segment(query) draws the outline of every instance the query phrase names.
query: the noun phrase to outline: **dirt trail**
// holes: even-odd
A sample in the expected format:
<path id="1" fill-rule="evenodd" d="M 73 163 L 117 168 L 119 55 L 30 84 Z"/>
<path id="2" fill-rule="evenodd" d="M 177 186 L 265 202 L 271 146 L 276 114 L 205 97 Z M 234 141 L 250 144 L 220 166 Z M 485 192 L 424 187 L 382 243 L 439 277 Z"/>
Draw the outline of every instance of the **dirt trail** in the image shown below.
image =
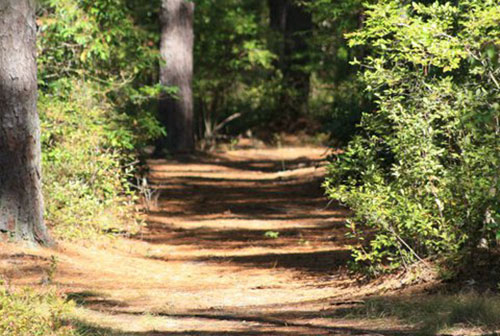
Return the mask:
<path id="1" fill-rule="evenodd" d="M 347 303 L 378 290 L 377 286 L 360 285 L 346 272 L 346 263 L 349 257 L 344 231 L 345 210 L 327 202 L 320 185 L 324 176 L 325 148 L 287 148 L 277 149 L 232 151 L 195 159 L 151 161 L 150 180 L 156 185 L 148 223 L 139 235 L 130 239 L 120 239 L 104 244 L 90 244 L 86 247 L 63 243 L 58 250 L 21 250 L 3 244 L 0 271 L 17 284 L 38 284 L 43 273 L 50 269 L 50 256 L 55 255 L 58 261 L 55 279 L 57 286 L 79 304 L 78 312 L 82 320 L 95 327 L 92 334 L 103 334 L 145 336 L 150 335 L 373 335 L 402 334 L 387 327 L 386 322 L 349 320 L 338 317 L 339 308 L 349 308 Z"/>

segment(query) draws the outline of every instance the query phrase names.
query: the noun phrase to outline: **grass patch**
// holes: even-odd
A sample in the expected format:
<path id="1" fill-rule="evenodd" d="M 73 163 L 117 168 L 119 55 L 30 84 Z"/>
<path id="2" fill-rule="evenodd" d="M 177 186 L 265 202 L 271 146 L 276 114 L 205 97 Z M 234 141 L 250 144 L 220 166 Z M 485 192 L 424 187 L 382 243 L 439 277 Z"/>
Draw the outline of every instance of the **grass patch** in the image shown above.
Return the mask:
<path id="1" fill-rule="evenodd" d="M 72 325 L 66 323 L 73 308 L 73 304 L 67 302 L 53 291 L 49 291 L 45 293 L 37 293 L 29 288 L 18 290 L 9 290 L 3 286 L 0 286 L 0 325 L 0 336 L 75 336 L 77 335 Z"/>
<path id="2" fill-rule="evenodd" d="M 468 294 L 421 296 L 398 298 L 376 298 L 367 300 L 363 306 L 350 309 L 341 310 L 339 314 L 344 317 L 377 319 L 382 318 L 396 318 L 404 323 L 413 325 L 417 330 L 417 335 L 434 335 L 449 331 L 455 328 L 468 328 L 480 329 L 491 334 L 500 328 L 500 296 L 491 296 L 481 295 L 473 293 Z"/>
<path id="3" fill-rule="evenodd" d="M 51 289 L 44 292 L 38 292 L 31 288 L 25 288 L 13 290 L 9 289 L 0 283 L 0 336 L 117 336 L 136 335 L 101 327 L 78 319 L 78 311 L 75 307 L 75 301 L 83 300 L 88 296 L 98 295 L 90 292 L 83 292 L 79 295 L 74 297 L 59 295 L 55 290 Z"/>

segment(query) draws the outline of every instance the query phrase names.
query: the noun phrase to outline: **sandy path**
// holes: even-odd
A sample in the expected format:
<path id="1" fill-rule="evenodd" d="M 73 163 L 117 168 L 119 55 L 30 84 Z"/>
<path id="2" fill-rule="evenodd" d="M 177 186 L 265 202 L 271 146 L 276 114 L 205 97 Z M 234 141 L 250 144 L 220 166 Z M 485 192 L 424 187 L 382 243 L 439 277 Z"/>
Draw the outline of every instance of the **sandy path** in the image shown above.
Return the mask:
<path id="1" fill-rule="evenodd" d="M 347 274 L 345 264 L 349 257 L 344 232 L 345 210 L 327 203 L 320 185 L 325 174 L 324 148 L 288 148 L 280 149 L 233 151 L 200 158 L 174 161 L 155 160 L 150 162 L 150 180 L 155 184 L 157 200 L 153 199 L 147 227 L 133 239 L 121 239 L 105 244 L 90 244 L 86 247 L 63 243 L 57 252 L 46 250 L 27 250 L 6 252 L 0 264 L 0 270 L 19 284 L 38 284 L 41 272 L 49 268 L 49 255 L 56 255 L 59 263 L 55 277 L 58 287 L 79 303 L 79 317 L 88 324 L 92 335 L 300 335 L 373 335 L 398 334 L 379 322 L 346 320 L 334 318 L 340 302 L 352 301 L 376 290 L 375 286 L 361 286 Z"/>

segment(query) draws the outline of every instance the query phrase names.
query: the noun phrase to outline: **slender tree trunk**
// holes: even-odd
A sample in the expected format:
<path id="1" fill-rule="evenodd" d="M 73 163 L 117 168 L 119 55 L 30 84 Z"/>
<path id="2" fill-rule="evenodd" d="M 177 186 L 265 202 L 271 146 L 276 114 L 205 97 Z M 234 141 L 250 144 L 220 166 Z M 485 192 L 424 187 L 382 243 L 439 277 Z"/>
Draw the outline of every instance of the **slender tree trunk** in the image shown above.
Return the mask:
<path id="1" fill-rule="evenodd" d="M 36 36 L 35 11 L 35 5 L 34 0 L 0 0 L 0 231 L 7 232 L 16 239 L 28 240 L 46 244 L 51 242 L 46 230 L 43 219 L 43 203 L 41 183 L 41 162 L 40 127 L 36 104 L 37 100 Z"/>
<path id="2" fill-rule="evenodd" d="M 309 62 L 308 49 L 308 40 L 311 36 L 313 25 L 311 13 L 307 11 L 294 0 L 268 0 L 270 11 L 270 26 L 281 35 L 282 40 L 276 52 L 279 56 L 279 67 L 283 75 L 283 91 L 280 100 L 280 104 L 282 109 L 287 112 L 287 117 L 295 118 L 307 111 L 307 105 L 310 87 L 310 72 L 305 68 Z"/>
<path id="3" fill-rule="evenodd" d="M 286 29 L 287 15 L 289 4 L 289 0 L 268 0 L 268 3 L 270 11 L 270 25 L 272 29 L 279 31 L 283 33 Z"/>
<path id="4" fill-rule="evenodd" d="M 283 68 L 283 72 L 285 83 L 294 90 L 294 95 L 291 100 L 293 106 L 299 106 L 298 114 L 307 112 L 307 105 L 309 96 L 310 84 L 310 71 L 306 69 L 310 61 L 308 46 L 308 40 L 312 37 L 311 34 L 313 26 L 311 13 L 305 10 L 304 7 L 296 4 L 291 4 L 288 9 L 286 23 Z"/>
<path id="5" fill-rule="evenodd" d="M 167 129 L 167 138 L 160 144 L 175 153 L 194 151 L 193 106 L 192 84 L 193 68 L 193 43 L 194 39 L 193 26 L 194 3 L 184 0 L 162 0 L 160 17 L 161 27 L 161 41 L 160 50 L 163 63 L 160 68 L 160 81 L 164 86 L 177 87 L 178 91 L 175 97 L 164 94 L 160 100 L 160 119 Z"/>

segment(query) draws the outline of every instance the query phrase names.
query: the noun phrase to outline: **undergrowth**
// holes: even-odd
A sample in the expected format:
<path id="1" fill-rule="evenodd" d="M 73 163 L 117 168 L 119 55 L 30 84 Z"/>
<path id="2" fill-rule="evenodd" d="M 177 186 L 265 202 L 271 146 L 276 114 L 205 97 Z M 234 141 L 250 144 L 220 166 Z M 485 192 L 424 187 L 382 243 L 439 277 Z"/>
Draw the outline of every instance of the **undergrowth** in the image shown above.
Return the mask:
<path id="1" fill-rule="evenodd" d="M 394 318 L 406 324 L 413 325 L 416 329 L 415 334 L 424 336 L 436 335 L 456 328 L 477 329 L 490 333 L 500 328 L 500 298 L 496 296 L 489 296 L 472 293 L 463 293 L 454 295 L 436 295 L 424 297 L 392 298 L 376 298 L 366 301 L 362 307 L 344 311 L 345 316 L 351 318 L 367 318 L 371 319 Z"/>
<path id="2" fill-rule="evenodd" d="M 67 302 L 53 291 L 49 291 L 45 293 L 36 293 L 31 289 L 13 290 L 9 290 L 0 284 L 0 325 L 0 336 L 75 336 L 77 335 L 73 327 L 65 322 L 69 319 L 73 304 Z"/>
<path id="3" fill-rule="evenodd" d="M 134 232 L 138 221 L 134 214 L 136 197 L 131 183 L 137 162 L 138 152 L 156 138 L 166 134 L 154 115 L 156 96 L 167 89 L 158 85 L 154 76 L 158 63 L 158 54 L 153 46 L 158 42 L 154 34 L 149 33 L 143 11 L 149 12 L 157 5 L 122 1 L 40 0 L 37 5 L 38 47 L 38 84 L 40 97 L 38 106 L 42 124 L 43 183 L 46 212 L 45 217 L 55 239 L 82 239 L 95 238 L 105 232 Z M 142 20 L 135 20 L 135 15 L 142 15 Z"/>
<path id="4" fill-rule="evenodd" d="M 11 289 L 8 285 L 0 283 L 0 332 L 0 336 L 101 336 L 124 335 L 123 333 L 104 328 L 82 321 L 79 317 L 80 312 L 76 307 L 75 302 L 68 297 L 60 294 L 53 288 L 42 291 L 36 291 L 32 288 Z"/>
<path id="5" fill-rule="evenodd" d="M 42 135 L 44 186 L 44 192 L 46 212 L 46 219 L 55 237 L 61 239 L 73 239 L 88 238 L 115 229 L 122 231 L 134 231 L 139 221 L 134 205 L 136 197 L 128 180 L 133 175 L 133 143 L 135 139 L 126 117 L 115 112 L 107 99 L 98 99 L 97 90 L 91 84 L 74 81 L 72 89 L 65 92 L 63 96 L 45 94 L 41 96 L 39 104 L 43 130 Z"/>
<path id="6" fill-rule="evenodd" d="M 404 268 L 410 268 L 412 264 L 426 260 L 435 261 L 453 271 L 468 263 L 478 246 L 493 251 L 500 241 L 500 181 L 498 171 L 500 161 L 499 64 L 500 11 L 496 1 L 466 0 L 456 4 L 436 2 L 426 5 L 415 2 L 390 0 L 367 6 L 365 26 L 359 31 L 349 35 L 351 47 L 372 47 L 371 55 L 353 63 L 363 64 L 362 79 L 369 93 L 376 97 L 376 110 L 362 114 L 358 135 L 353 138 L 343 152 L 336 155 L 329 167 L 329 175 L 325 183 L 329 197 L 340 201 L 354 211 L 348 226 L 352 235 L 360 243 L 352 250 L 355 261 L 373 274 Z"/>

